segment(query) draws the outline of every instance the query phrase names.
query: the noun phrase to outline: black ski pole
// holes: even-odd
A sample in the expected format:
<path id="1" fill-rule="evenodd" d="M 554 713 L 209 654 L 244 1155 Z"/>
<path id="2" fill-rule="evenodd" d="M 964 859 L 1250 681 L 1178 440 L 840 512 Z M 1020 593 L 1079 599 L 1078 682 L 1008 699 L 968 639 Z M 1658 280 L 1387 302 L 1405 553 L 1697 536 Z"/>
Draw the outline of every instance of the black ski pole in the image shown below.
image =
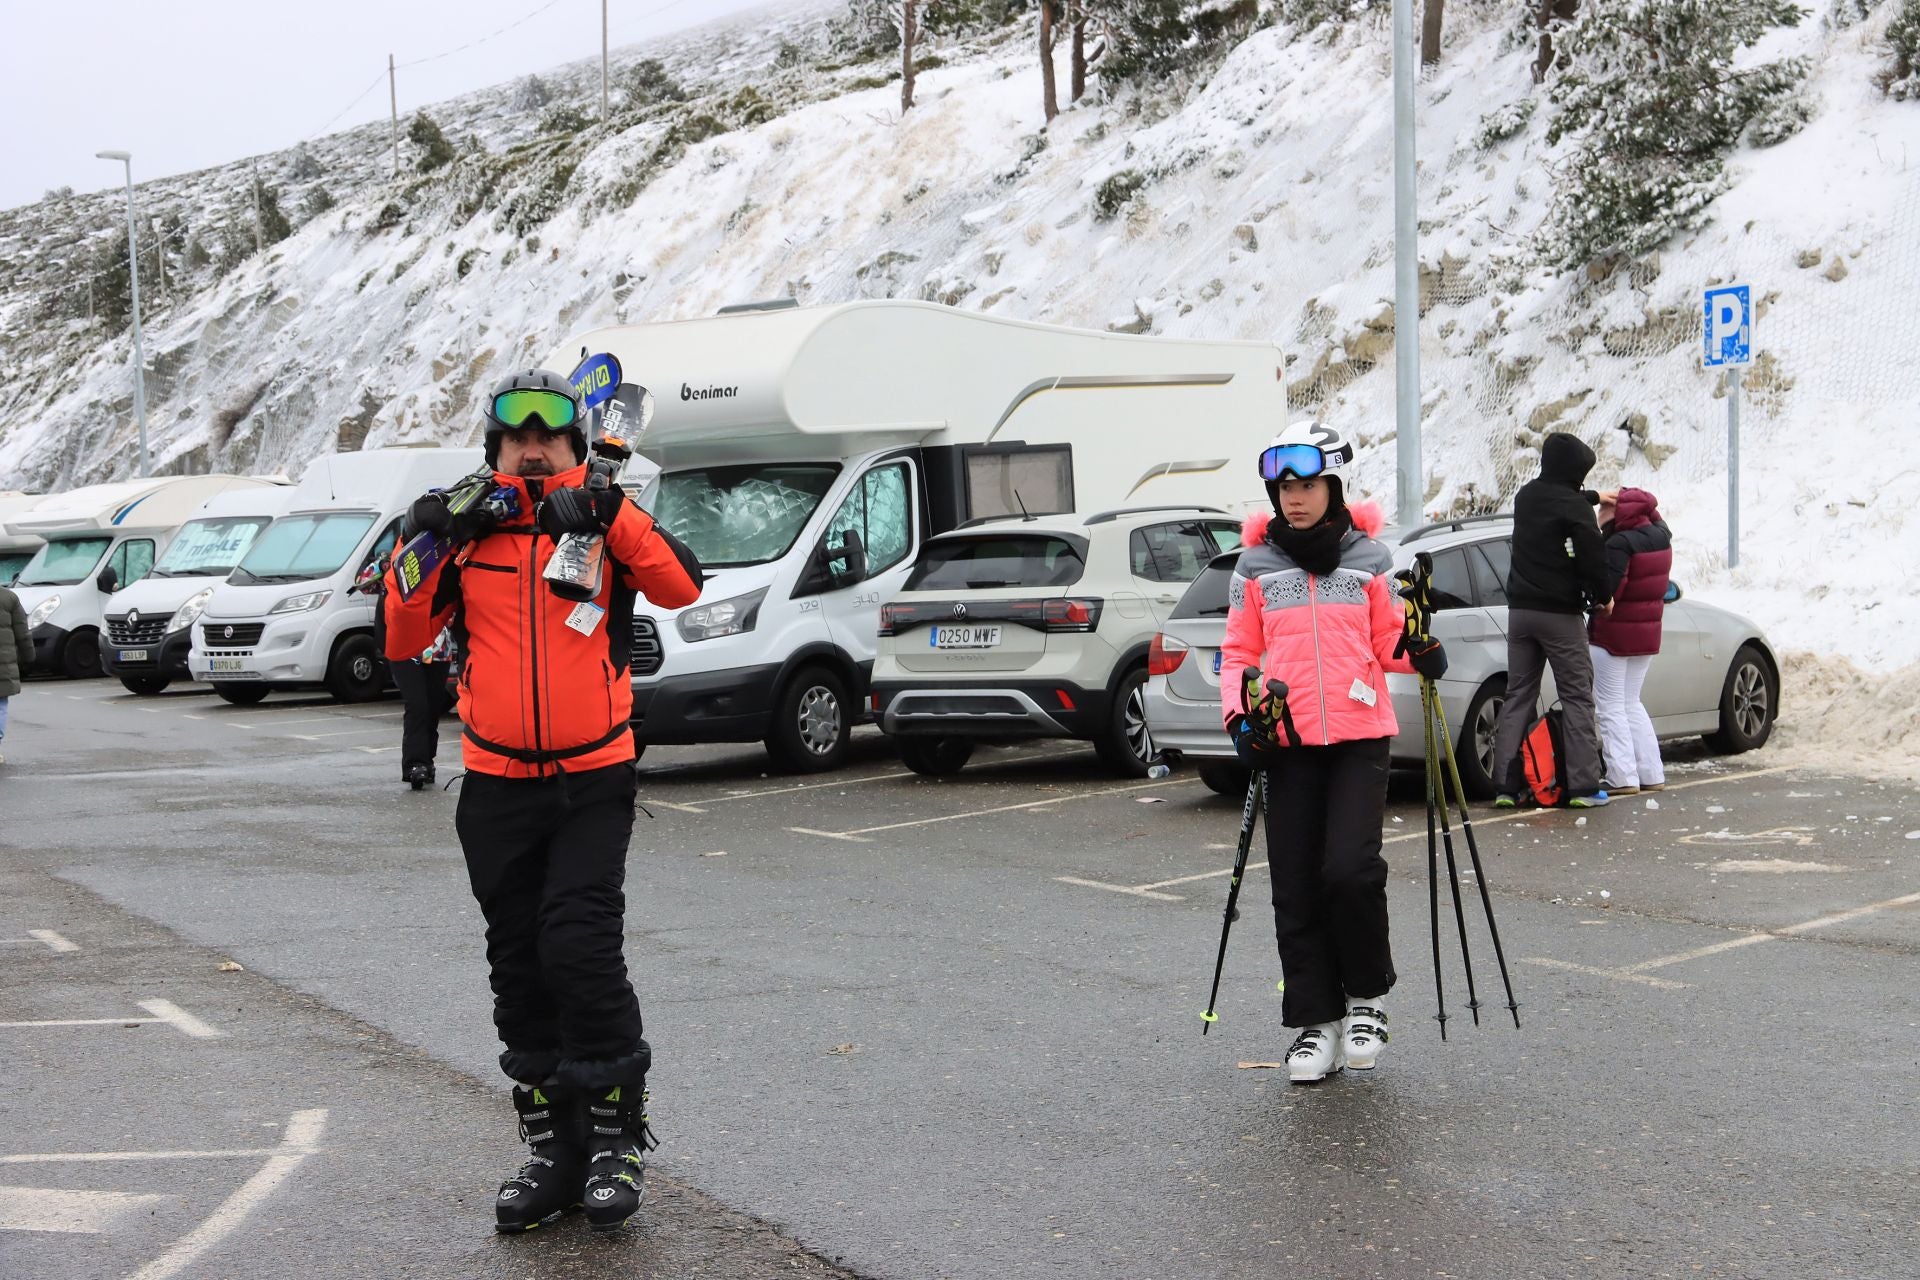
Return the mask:
<path id="1" fill-rule="evenodd" d="M 1477 996 L 1454 847 L 1445 791 L 1445 761 L 1433 757 L 1431 766 L 1440 785 L 1439 820 L 1456 923 L 1469 997 L 1468 1005 L 1474 1022 L 1478 1027 L 1480 1005 Z M 1424 709 L 1429 721 L 1429 741 L 1440 746 L 1445 755 L 1446 728 L 1437 688 L 1432 680 L 1421 677 Z M 1432 726 L 1438 725 L 1437 735 Z"/>
<path id="2" fill-rule="evenodd" d="M 1203 1037 L 1218 1019 L 1215 1008 L 1231 926 L 1238 917 L 1237 902 L 1261 805 L 1264 799 L 1266 775 L 1264 770 L 1255 770 L 1249 780 L 1237 846 L 1236 858 L 1230 882 L 1209 1003 L 1203 1015 Z"/>
<path id="3" fill-rule="evenodd" d="M 1490 893 L 1472 829 L 1459 768 L 1452 751 L 1450 732 L 1442 714 L 1438 721 L 1448 774 L 1460 812 L 1462 826 L 1507 998 L 1507 1005 L 1517 1030 L 1520 1025 L 1517 1003 L 1490 899 Z"/>
<path id="4" fill-rule="evenodd" d="M 1438 764 L 1435 758 L 1436 745 L 1432 718 L 1427 712 L 1427 692 L 1424 683 L 1421 689 L 1425 755 L 1427 850 L 1430 928 L 1437 1004 L 1437 1019 L 1444 1042 L 1448 1017 L 1445 1006 L 1439 928 L 1436 811 L 1439 800 Z"/>

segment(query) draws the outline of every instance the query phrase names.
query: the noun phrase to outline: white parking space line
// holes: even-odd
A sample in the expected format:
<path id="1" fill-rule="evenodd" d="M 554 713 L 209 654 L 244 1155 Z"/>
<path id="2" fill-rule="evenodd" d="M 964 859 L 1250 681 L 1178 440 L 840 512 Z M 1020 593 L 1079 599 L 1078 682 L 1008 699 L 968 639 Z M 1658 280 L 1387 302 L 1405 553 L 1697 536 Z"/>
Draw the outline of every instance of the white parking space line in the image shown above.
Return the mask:
<path id="1" fill-rule="evenodd" d="M 25 1164 L 150 1162 L 167 1160 L 248 1158 L 274 1155 L 277 1148 L 216 1149 L 212 1150 L 91 1152 L 73 1153 L 39 1153 L 0 1155 L 0 1165 Z"/>
<path id="2" fill-rule="evenodd" d="M 1743 935 L 1675 954 L 1620 967 L 1620 973 L 1637 973 L 1681 963 L 1772 940 L 1774 935 L 1762 932 Z"/>
<path id="3" fill-rule="evenodd" d="M 0 1231 L 95 1234 L 105 1233 L 120 1219 L 168 1199 L 164 1195 L 85 1190 L 64 1190 L 0 1185 Z"/>
<path id="4" fill-rule="evenodd" d="M 47 946 L 54 953 L 68 953 L 80 951 L 80 947 L 55 931 L 44 929 L 33 929 L 28 931 L 29 936 Z"/>
<path id="5" fill-rule="evenodd" d="M 330 731 L 322 733 L 306 734 L 290 734 L 285 736 L 290 738 L 308 741 L 313 741 L 344 736 L 367 736 L 377 734 L 384 735 L 393 733 L 391 728 L 377 728 L 374 729 Z"/>
<path id="6" fill-rule="evenodd" d="M 1793 936 L 1838 924 L 1893 908 L 1920 903 L 1920 893 L 1912 893 L 1877 903 L 1836 913 L 1780 929 L 1777 933 Z"/>
<path id="7" fill-rule="evenodd" d="M 285 1130 L 283 1141 L 259 1172 L 242 1185 L 204 1222 L 153 1261 L 134 1273 L 130 1280 L 165 1280 L 181 1273 L 239 1226 L 251 1211 L 268 1198 L 307 1157 L 316 1153 L 328 1112 L 321 1108 L 294 1112 Z"/>
<path id="8" fill-rule="evenodd" d="M 92 1026 L 124 1026 L 156 1023 L 170 1025 L 192 1038 L 221 1038 L 225 1034 L 166 1000 L 140 1001 L 140 1006 L 153 1016 L 139 1017 L 77 1019 L 54 1019 L 0 1022 L 0 1028 L 23 1029 Z"/>
<path id="9" fill-rule="evenodd" d="M 355 748 L 365 753 L 375 754 L 398 751 L 401 748 L 397 745 L 374 747 L 361 747 Z"/>
<path id="10" fill-rule="evenodd" d="M 1063 795 L 1048 799 L 994 807 L 956 814 L 880 825 L 841 832 L 829 832 L 793 827 L 786 828 L 794 832 L 840 839 L 855 839 L 877 833 L 931 825 L 1015 811 L 1024 810 L 1137 791 L 1193 784 L 1192 779 L 1158 781 Z"/>
<path id="11" fill-rule="evenodd" d="M 642 803 L 693 813 L 705 813 L 711 806 L 821 789 L 840 788 L 884 781 L 911 779 L 918 776 L 908 769 L 886 773 L 837 779 L 830 781 L 763 789 L 702 798 L 698 805 L 645 798 Z M 1057 751 L 1042 753 L 1014 753 L 982 764 L 1017 763 L 1022 764 L 1066 757 L 1080 753 L 1073 751 Z M 833 834 L 806 830 L 804 834 Z"/>
<path id="12" fill-rule="evenodd" d="M 1688 988 L 1690 984 L 1628 971 L 1591 966 L 1547 957 L 1521 957 L 1521 963 L 1583 973 L 1590 975 L 1637 983 L 1663 990 L 1674 990 Z"/>
<path id="13" fill-rule="evenodd" d="M 1155 892 L 1143 889 L 1118 886 L 1095 881 L 1056 875 L 1055 880 L 1069 884 L 1100 889 L 1147 898 L 1166 901 L 1183 901 L 1182 896 Z"/>
<path id="14" fill-rule="evenodd" d="M 869 839 L 855 834 L 830 832 L 802 827 L 788 827 L 790 832 L 856 843 L 873 843 Z"/>

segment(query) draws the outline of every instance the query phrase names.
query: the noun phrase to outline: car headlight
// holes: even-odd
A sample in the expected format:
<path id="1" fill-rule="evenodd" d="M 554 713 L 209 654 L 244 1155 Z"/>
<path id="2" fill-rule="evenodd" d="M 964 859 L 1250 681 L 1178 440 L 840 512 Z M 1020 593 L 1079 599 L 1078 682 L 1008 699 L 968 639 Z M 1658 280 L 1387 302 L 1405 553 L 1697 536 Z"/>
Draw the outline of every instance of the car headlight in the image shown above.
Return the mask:
<path id="1" fill-rule="evenodd" d="M 62 602 L 62 597 L 57 594 L 48 598 L 35 607 L 28 615 L 27 623 L 30 630 L 38 627 L 47 621 L 59 608 Z"/>
<path id="2" fill-rule="evenodd" d="M 759 607 L 768 589 L 762 588 L 753 592 L 689 609 L 678 616 L 677 625 L 682 639 L 691 643 L 750 631 L 755 626 Z"/>
<path id="3" fill-rule="evenodd" d="M 200 617 L 213 593 L 213 588 L 206 588 L 192 596 L 180 606 L 172 616 L 165 630 L 170 634 L 188 628 Z"/>
<path id="4" fill-rule="evenodd" d="M 332 593 L 329 589 L 291 596 L 281 600 L 269 610 L 269 615 L 274 615 L 304 612 L 318 609 L 328 601 Z"/>

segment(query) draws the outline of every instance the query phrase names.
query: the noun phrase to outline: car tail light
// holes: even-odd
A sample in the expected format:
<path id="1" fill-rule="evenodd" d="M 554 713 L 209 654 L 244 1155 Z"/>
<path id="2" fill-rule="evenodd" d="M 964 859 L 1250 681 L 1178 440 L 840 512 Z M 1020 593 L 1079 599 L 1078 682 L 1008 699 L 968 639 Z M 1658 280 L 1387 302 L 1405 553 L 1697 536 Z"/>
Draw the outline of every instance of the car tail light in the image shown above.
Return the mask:
<path id="1" fill-rule="evenodd" d="M 1103 602 L 1097 599 L 1066 598 L 1044 600 L 1041 611 L 1043 626 L 1047 632 L 1091 632 L 1097 628 Z"/>
<path id="2" fill-rule="evenodd" d="M 1169 675 L 1179 667 L 1186 657 L 1190 647 L 1187 643 L 1176 638 L 1161 633 L 1155 635 L 1150 644 L 1148 655 L 1148 673 L 1149 677 Z"/>
<path id="3" fill-rule="evenodd" d="M 892 603 L 887 603 L 882 605 L 879 616 L 878 635 L 884 637 L 896 635 L 897 606 Z"/>

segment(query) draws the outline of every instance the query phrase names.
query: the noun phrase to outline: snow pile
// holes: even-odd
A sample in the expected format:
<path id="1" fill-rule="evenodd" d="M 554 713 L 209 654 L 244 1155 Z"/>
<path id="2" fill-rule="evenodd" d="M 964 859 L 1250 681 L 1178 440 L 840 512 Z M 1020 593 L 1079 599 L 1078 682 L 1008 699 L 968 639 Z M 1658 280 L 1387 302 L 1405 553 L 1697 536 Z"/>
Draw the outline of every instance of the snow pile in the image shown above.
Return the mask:
<path id="1" fill-rule="evenodd" d="M 1782 662 L 1784 692 L 1779 724 L 1767 754 L 1781 757 L 1776 762 L 1920 783 L 1920 699 L 1913 695 L 1920 678 L 1920 663 L 1888 674 L 1871 674 L 1842 659 L 1823 658 L 1809 653 L 1788 653 Z"/>
<path id="2" fill-rule="evenodd" d="M 458 147 L 485 151 L 441 179 L 389 181 L 382 128 L 316 141 L 339 205 L 154 317 L 147 334 L 151 433 L 162 465 L 292 471 L 319 452 L 412 440 L 470 441 L 484 386 L 591 325 L 698 316 L 746 299 L 914 297 L 1015 318 L 1172 336 L 1263 338 L 1282 343 L 1294 406 L 1351 430 L 1362 443 L 1357 489 L 1392 500 L 1394 463 L 1390 57 L 1384 24 L 1254 32 L 1196 91 L 1083 100 L 1042 129 L 1030 22 L 942 51 L 904 119 L 886 61 L 834 64 L 814 6 L 650 48 L 699 100 L 623 129 L 555 138 L 512 109 L 513 85 L 429 109 Z M 1599 483 L 1631 482 L 1656 492 L 1678 538 L 1678 576 L 1691 596 L 1748 613 L 1782 649 L 1848 660 L 1871 680 L 1920 662 L 1920 598 L 1897 580 L 1915 550 L 1920 470 L 1907 447 L 1920 394 L 1920 257 L 1920 111 L 1874 90 L 1885 4 L 1873 19 L 1842 31 L 1809 21 L 1767 48 L 1812 56 L 1813 122 L 1779 146 L 1735 154 L 1735 183 L 1706 227 L 1646 260 L 1560 276 L 1536 269 L 1524 250 L 1545 213 L 1554 160 L 1525 50 L 1510 40 L 1507 15 L 1455 5 L 1443 64 L 1421 85 L 1422 356 L 1429 513 L 1492 509 L 1531 473 L 1545 431 L 1575 430 L 1600 453 Z M 57 216 L 40 206 L 0 216 L 0 388 L 48 406 L 38 418 L 0 423 L 0 484 L 55 488 L 129 473 L 134 449 L 124 339 L 41 314 L 26 246 L 57 237 Z M 1699 369 L 1702 286 L 1748 279 L 1765 306 L 1744 402 L 1742 564 L 1726 567 L 1725 382 Z M 151 185 L 189 213 L 230 203 L 242 166 Z M 559 100 L 598 85 L 577 66 L 543 74 Z M 699 371 L 634 371 L 666 383 Z M 1809 705 L 1788 677 L 1790 711 Z"/>

